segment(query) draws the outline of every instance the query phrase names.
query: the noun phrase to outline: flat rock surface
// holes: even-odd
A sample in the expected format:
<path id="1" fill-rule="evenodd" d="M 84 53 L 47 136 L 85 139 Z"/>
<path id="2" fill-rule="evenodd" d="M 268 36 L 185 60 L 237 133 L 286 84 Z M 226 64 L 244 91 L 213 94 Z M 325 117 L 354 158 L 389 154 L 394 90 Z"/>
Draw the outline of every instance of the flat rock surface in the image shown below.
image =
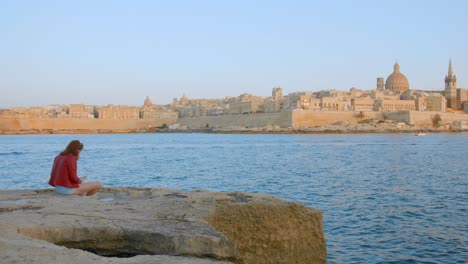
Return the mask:
<path id="1" fill-rule="evenodd" d="M 105 190 L 91 197 L 71 196 L 63 196 L 51 190 L 8 190 L 0 191 L 0 251 L 3 263 L 183 263 L 326 263 L 326 249 L 322 225 L 322 216 L 320 212 L 296 203 L 291 203 L 271 195 L 267 195 L 232 192 L 217 192 L 199 191 L 185 192 L 168 189 L 114 188 Z"/>

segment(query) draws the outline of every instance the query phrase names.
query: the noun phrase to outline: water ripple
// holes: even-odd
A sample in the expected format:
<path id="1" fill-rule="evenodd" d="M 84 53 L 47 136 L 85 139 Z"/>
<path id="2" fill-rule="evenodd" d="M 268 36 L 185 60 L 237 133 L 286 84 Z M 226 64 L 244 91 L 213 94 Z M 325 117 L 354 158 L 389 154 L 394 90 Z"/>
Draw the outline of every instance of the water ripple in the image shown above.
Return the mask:
<path id="1" fill-rule="evenodd" d="M 60 135 L 0 136 L 0 189 L 46 188 L 53 158 L 71 139 L 80 139 L 86 146 L 79 162 L 79 174 L 88 176 L 90 180 L 101 180 L 105 186 L 165 187 L 187 190 L 245 191 L 259 193 L 270 193 L 320 209 L 323 213 L 329 263 L 465 263 L 468 255 L 468 178 L 466 158 L 468 154 L 468 134 L 437 134 L 420 137 L 409 135 L 224 135 L 199 134 L 129 134 L 125 135 Z"/>

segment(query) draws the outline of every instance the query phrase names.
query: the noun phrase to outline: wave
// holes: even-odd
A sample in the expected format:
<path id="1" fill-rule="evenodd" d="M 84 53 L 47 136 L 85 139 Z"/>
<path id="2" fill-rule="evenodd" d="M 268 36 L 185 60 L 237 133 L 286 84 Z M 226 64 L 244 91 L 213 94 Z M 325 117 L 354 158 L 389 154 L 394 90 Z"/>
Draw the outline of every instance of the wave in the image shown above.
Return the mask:
<path id="1" fill-rule="evenodd" d="M 20 152 L 15 151 L 11 152 L 0 152 L 0 156 L 16 155 L 22 155 L 26 153 L 27 152 Z"/>

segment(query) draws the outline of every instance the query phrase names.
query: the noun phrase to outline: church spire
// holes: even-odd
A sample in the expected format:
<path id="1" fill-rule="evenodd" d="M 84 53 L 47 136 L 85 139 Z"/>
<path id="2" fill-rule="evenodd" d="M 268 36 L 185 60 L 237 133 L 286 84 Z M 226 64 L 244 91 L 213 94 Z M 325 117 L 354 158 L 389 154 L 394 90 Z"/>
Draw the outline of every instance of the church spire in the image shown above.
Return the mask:
<path id="1" fill-rule="evenodd" d="M 448 76 L 449 77 L 453 76 L 452 64 L 451 59 L 450 57 L 449 63 Z"/>
<path id="2" fill-rule="evenodd" d="M 448 74 L 445 78 L 445 88 L 444 93 L 447 100 L 447 106 L 453 109 L 460 109 L 459 105 L 458 107 L 457 96 L 456 77 L 453 73 L 452 63 L 450 57 L 449 64 Z"/>

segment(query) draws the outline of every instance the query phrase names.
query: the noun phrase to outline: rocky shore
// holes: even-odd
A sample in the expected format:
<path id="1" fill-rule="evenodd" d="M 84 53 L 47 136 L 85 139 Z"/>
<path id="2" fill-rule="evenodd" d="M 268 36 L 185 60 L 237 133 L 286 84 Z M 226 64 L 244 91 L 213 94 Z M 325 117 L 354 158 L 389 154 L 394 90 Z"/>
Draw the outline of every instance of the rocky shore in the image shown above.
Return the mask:
<path id="1" fill-rule="evenodd" d="M 324 125 L 297 129 L 293 128 L 283 128 L 275 126 L 261 127 L 241 127 L 219 128 L 193 129 L 186 127 L 174 129 L 173 130 L 167 129 L 163 131 L 168 132 L 193 132 L 216 133 L 228 134 L 232 133 L 249 134 L 345 134 L 386 133 L 441 133 L 451 133 L 468 132 L 468 127 L 467 127 L 460 123 L 449 124 L 436 127 L 425 125 L 409 125 L 405 123 L 393 122 L 380 122 L 376 120 L 368 120 L 361 123 L 338 122 L 328 125 Z"/>
<path id="2" fill-rule="evenodd" d="M 270 195 L 232 192 L 215 192 L 201 191 L 185 192 L 167 189 L 131 188 L 106 189 L 92 197 L 64 196 L 57 194 L 52 190 L 0 190 L 0 252 L 2 252 L 2 263 L 178 263 L 182 264 L 235 263 L 326 263 L 326 247 L 322 224 L 322 214 L 317 210 Z"/>
<path id="3" fill-rule="evenodd" d="M 390 122 L 381 123 L 376 121 L 370 121 L 358 124 L 343 122 L 338 122 L 334 124 L 303 128 L 298 129 L 292 128 L 282 128 L 277 126 L 257 127 L 246 127 L 212 128 L 196 129 L 188 127 L 166 128 L 133 129 L 119 130 L 112 130 L 66 129 L 58 130 L 42 129 L 14 131 L 0 131 L 0 135 L 29 134 L 96 134 L 141 133 L 195 133 L 242 134 L 341 134 L 390 133 L 451 133 L 468 132 L 468 127 L 461 124 L 449 124 L 436 127 L 425 125 L 409 125 L 404 123 Z"/>

